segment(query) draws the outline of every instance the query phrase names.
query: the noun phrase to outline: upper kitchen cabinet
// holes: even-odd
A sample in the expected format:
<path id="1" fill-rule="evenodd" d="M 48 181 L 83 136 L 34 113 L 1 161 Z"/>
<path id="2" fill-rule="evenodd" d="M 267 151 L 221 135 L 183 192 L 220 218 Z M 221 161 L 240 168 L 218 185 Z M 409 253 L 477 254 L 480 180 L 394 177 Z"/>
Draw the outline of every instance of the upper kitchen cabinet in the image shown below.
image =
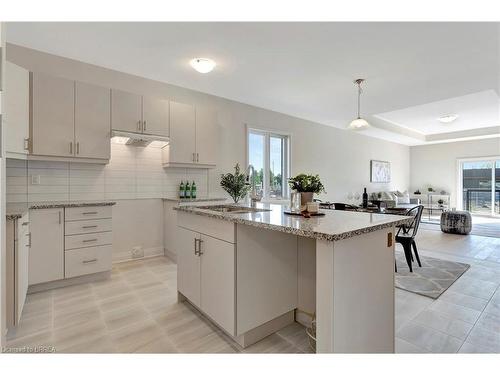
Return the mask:
<path id="1" fill-rule="evenodd" d="M 210 109 L 199 108 L 192 105 L 174 102 L 170 102 L 170 143 L 162 149 L 163 155 L 163 162 L 165 167 L 180 167 L 203 168 L 210 168 L 215 167 L 216 153 L 216 143 L 218 134 L 217 125 L 216 112 Z"/>
<path id="2" fill-rule="evenodd" d="M 35 155 L 65 157 L 73 157 L 75 149 L 74 140 L 74 103 L 75 85 L 74 81 L 69 80 L 40 73 L 31 73 L 31 125 L 32 153 Z"/>
<path id="3" fill-rule="evenodd" d="M 196 143 L 197 163 L 208 165 L 216 165 L 216 158 L 218 134 L 217 115 L 216 111 L 209 108 L 204 108 L 196 107 Z"/>
<path id="4" fill-rule="evenodd" d="M 142 98 L 140 95 L 112 89 L 111 92 L 111 113 L 112 129 L 133 132 L 142 132 Z"/>
<path id="5" fill-rule="evenodd" d="M 164 136 L 169 136 L 169 104 L 168 100 L 151 97 L 143 96 L 142 101 L 142 105 L 143 113 L 142 111 L 143 124 L 142 133 Z"/>
<path id="6" fill-rule="evenodd" d="M 169 104 L 168 100 L 135 94 L 112 89 L 112 129 L 117 130 L 155 135 L 164 136 L 169 136 Z"/>
<path id="7" fill-rule="evenodd" d="M 83 161 L 100 163 L 109 161 L 110 155 L 110 106 L 110 89 L 89 84 L 52 76 L 37 72 L 30 75 L 31 95 L 31 115 L 30 122 L 31 158 L 44 159 L 55 157 L 58 159 L 69 160 L 77 159 Z"/>
<path id="8" fill-rule="evenodd" d="M 5 68 L 5 112 L 4 116 L 5 130 L 5 146 L 7 157 L 20 158 L 26 158 L 29 148 L 29 71 L 19 66 L 7 61 Z"/>
<path id="9" fill-rule="evenodd" d="M 110 143 L 111 121 L 110 113 L 111 103 L 110 89 L 76 81 L 75 88 L 75 152 L 77 157 L 104 159 L 110 159 Z"/>

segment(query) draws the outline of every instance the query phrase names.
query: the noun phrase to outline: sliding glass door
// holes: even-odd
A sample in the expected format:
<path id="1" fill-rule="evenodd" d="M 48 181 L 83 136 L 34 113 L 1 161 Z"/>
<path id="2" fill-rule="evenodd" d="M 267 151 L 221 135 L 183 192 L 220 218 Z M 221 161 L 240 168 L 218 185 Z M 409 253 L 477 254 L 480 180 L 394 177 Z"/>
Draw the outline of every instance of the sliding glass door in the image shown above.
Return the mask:
<path id="1" fill-rule="evenodd" d="M 463 209 L 475 214 L 484 215 L 500 215 L 500 159 L 486 159 L 480 160 L 461 161 L 460 166 L 462 202 Z"/>

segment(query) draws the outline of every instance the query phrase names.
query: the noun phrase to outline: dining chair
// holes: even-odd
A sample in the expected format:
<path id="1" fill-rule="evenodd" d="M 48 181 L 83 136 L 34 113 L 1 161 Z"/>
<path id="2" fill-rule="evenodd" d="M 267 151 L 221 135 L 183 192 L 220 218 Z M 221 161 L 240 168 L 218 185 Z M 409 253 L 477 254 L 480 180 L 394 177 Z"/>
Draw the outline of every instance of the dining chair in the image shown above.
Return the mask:
<path id="1" fill-rule="evenodd" d="M 405 256 L 410 272 L 413 272 L 412 265 L 413 260 L 412 247 L 419 267 L 421 267 L 421 262 L 419 257 L 415 240 L 418 230 L 424 206 L 422 205 L 417 205 L 408 211 L 406 215 L 409 216 L 413 216 L 413 220 L 408 224 L 404 224 L 400 226 L 396 235 L 396 242 L 401 244 L 403 247 Z M 396 271 L 397 273 L 397 266 Z"/>

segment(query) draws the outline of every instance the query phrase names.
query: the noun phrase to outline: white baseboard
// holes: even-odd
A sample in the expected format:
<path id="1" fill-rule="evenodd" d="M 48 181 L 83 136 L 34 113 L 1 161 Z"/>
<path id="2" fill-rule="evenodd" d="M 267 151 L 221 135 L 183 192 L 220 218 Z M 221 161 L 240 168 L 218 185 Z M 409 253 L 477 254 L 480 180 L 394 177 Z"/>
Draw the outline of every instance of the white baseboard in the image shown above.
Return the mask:
<path id="1" fill-rule="evenodd" d="M 136 260 L 163 255 L 165 255 L 163 247 L 154 247 L 150 248 L 144 249 L 144 256 L 139 258 L 133 258 L 131 254 L 131 252 L 121 252 L 114 254 L 113 253 L 113 258 L 112 262 L 114 263 L 118 263 L 132 260 Z"/>
<path id="2" fill-rule="evenodd" d="M 164 255 L 174 262 L 175 263 L 177 263 L 177 257 L 176 253 L 175 253 L 171 251 L 166 248 L 164 250 Z"/>

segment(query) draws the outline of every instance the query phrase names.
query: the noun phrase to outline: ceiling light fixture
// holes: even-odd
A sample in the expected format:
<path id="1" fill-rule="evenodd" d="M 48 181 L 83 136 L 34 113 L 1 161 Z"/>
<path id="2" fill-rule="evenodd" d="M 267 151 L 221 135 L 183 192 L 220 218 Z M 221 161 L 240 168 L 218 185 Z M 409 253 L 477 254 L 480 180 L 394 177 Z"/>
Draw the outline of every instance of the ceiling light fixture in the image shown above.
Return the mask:
<path id="1" fill-rule="evenodd" d="M 190 61 L 190 65 L 197 71 L 204 74 L 210 72 L 214 69 L 216 65 L 215 61 L 212 60 L 207 58 L 195 58 Z"/>
<path id="2" fill-rule="evenodd" d="M 348 126 L 348 129 L 357 131 L 369 129 L 370 125 L 365 119 L 361 118 L 360 113 L 360 99 L 362 91 L 361 86 L 361 82 L 362 84 L 365 80 L 363 79 L 357 79 L 353 82 L 358 85 L 358 93 L 357 114 L 357 118 L 351 122 Z"/>
<path id="3" fill-rule="evenodd" d="M 459 116 L 455 114 L 451 114 L 449 115 L 445 115 L 438 118 L 438 122 L 439 121 L 442 123 L 450 123 L 456 120 Z"/>

